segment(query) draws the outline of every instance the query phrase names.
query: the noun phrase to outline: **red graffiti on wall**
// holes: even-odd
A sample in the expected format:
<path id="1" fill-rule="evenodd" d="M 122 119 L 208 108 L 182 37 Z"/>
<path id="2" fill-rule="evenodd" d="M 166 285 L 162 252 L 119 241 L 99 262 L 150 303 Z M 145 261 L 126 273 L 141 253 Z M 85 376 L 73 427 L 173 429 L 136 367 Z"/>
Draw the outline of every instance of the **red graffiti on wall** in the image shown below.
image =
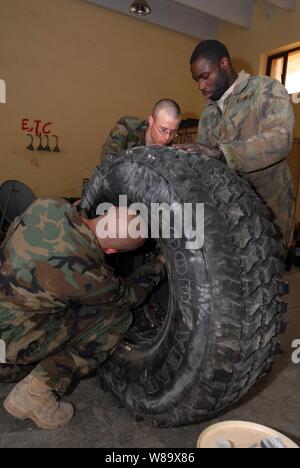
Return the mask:
<path id="1" fill-rule="evenodd" d="M 51 134 L 51 128 L 52 122 L 43 123 L 41 120 L 34 120 L 32 124 L 30 123 L 30 119 L 24 118 L 21 122 L 21 126 L 22 130 L 27 132 L 28 133 L 33 133 L 37 136 L 47 135 Z"/>

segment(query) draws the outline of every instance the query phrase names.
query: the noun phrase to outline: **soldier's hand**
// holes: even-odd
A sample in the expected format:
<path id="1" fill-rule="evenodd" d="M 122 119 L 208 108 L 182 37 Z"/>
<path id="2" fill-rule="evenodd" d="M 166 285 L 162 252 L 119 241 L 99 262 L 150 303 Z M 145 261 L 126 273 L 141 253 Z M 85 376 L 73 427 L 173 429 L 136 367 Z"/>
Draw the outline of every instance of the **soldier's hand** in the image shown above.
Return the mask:
<path id="1" fill-rule="evenodd" d="M 220 159 L 222 152 L 217 147 L 213 147 L 200 144 L 185 144 L 181 145 L 173 145 L 176 149 L 185 151 L 190 153 L 194 153 L 200 156 L 207 156 L 214 159 Z"/>
<path id="2" fill-rule="evenodd" d="M 173 145 L 173 147 L 179 150 L 185 151 L 191 153 L 197 153 L 197 154 L 202 151 L 201 150 L 200 147 L 203 146 L 198 144 L 192 143 L 189 143 L 185 144 L 179 144 Z"/>

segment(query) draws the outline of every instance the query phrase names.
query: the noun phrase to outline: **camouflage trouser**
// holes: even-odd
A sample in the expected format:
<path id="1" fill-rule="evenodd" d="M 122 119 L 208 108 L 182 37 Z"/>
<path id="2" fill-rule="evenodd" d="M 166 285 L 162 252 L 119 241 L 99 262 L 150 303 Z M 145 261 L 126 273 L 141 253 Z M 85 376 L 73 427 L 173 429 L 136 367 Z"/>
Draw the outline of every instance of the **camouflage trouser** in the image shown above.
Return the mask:
<path id="1" fill-rule="evenodd" d="M 114 351 L 130 326 L 132 318 L 130 311 L 117 315 L 112 311 L 104 311 L 96 306 L 82 306 L 50 314 L 32 314 L 18 326 L 12 327 L 2 335 L 6 344 L 6 364 L 0 366 L 0 382 L 16 381 L 20 380 L 33 369 L 33 373 L 48 384 L 52 389 L 61 392 L 65 392 L 74 378 L 80 379 L 99 367 Z"/>

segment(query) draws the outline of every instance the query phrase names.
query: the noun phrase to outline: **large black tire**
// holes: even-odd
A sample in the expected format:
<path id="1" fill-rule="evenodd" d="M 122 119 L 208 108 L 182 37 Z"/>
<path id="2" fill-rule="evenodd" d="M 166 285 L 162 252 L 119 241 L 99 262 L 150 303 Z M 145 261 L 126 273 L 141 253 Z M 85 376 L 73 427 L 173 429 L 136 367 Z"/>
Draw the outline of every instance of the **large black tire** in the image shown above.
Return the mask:
<path id="1" fill-rule="evenodd" d="M 287 305 L 279 298 L 287 292 L 283 277 L 282 251 L 273 226 L 269 219 L 269 211 L 246 182 L 220 162 L 187 154 L 171 148 L 152 147 L 131 149 L 124 155 L 109 157 L 97 168 L 82 200 L 81 208 L 90 216 L 94 216 L 99 202 L 108 201 L 118 205 L 118 194 L 128 194 L 128 203 L 143 202 L 150 208 L 151 203 L 205 203 L 205 242 L 202 250 L 185 250 L 186 239 L 161 240 L 168 267 L 169 303 L 160 327 L 146 333 L 139 333 L 137 324 L 110 360 L 100 370 L 100 378 L 136 417 L 160 426 L 173 426 L 191 423 L 214 417 L 247 394 L 254 384 L 270 370 L 279 347 L 278 336 L 285 328 L 283 317 Z"/>

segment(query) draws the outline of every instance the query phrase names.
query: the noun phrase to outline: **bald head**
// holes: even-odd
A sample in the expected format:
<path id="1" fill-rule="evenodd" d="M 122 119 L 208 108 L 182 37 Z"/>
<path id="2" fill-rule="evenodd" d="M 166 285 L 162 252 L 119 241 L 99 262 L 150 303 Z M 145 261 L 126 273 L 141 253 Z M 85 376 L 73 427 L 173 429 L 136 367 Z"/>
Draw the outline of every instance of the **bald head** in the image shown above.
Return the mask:
<path id="1" fill-rule="evenodd" d="M 148 119 L 148 129 L 146 135 L 146 142 L 147 146 L 154 145 L 168 146 L 175 138 L 181 122 L 182 114 L 180 107 L 176 102 L 170 99 L 163 99 L 158 101 L 154 107 L 151 114 Z"/>
<path id="2" fill-rule="evenodd" d="M 111 254 L 135 250 L 143 246 L 148 237 L 148 226 L 142 217 L 131 211 L 125 207 L 111 207 L 106 213 L 94 219 L 90 220 L 82 219 L 94 233 L 103 251 L 107 254 Z"/>
<path id="3" fill-rule="evenodd" d="M 152 112 L 152 115 L 155 119 L 159 117 L 160 112 L 163 111 L 169 116 L 173 118 L 175 120 L 181 120 L 182 116 L 182 112 L 179 105 L 173 100 L 169 99 L 163 99 L 159 101 L 155 104 L 155 105 Z"/>

